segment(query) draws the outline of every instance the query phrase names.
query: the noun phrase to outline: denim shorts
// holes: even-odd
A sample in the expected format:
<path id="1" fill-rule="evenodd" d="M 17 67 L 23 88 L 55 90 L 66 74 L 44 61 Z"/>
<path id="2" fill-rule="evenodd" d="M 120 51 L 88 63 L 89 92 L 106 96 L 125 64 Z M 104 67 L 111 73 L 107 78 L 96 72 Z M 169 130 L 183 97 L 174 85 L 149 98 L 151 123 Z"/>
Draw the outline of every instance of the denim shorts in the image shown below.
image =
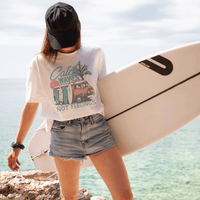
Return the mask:
<path id="1" fill-rule="evenodd" d="M 49 153 L 50 156 L 56 157 L 69 160 L 73 159 L 79 161 L 85 160 L 86 156 L 91 156 L 102 152 L 111 148 L 116 145 L 110 133 L 110 130 L 105 120 L 103 115 L 99 114 L 95 114 L 90 116 L 62 122 L 60 121 L 54 121 L 51 131 L 51 135 Z"/>

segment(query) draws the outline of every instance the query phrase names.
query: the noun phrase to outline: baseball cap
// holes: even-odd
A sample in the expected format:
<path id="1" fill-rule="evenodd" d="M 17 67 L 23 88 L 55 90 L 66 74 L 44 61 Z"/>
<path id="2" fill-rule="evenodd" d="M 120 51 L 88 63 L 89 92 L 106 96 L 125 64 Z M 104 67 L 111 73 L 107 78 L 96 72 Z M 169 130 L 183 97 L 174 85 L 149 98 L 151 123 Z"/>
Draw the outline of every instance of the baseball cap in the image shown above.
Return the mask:
<path id="1" fill-rule="evenodd" d="M 46 10 L 45 18 L 46 26 L 50 43 L 53 49 L 56 50 L 63 48 L 71 47 L 75 45 L 77 42 L 78 34 L 77 25 L 79 21 L 78 15 L 77 14 L 74 8 L 70 5 L 62 2 L 59 2 L 48 8 L 47 12 Z"/>

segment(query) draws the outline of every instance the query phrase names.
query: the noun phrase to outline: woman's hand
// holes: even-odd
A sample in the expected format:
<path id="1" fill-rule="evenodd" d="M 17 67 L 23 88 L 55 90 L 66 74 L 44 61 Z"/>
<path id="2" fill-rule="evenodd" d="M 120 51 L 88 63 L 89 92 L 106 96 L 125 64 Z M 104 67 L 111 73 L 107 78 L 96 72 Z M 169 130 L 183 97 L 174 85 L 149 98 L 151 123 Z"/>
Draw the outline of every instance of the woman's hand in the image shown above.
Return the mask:
<path id="1" fill-rule="evenodd" d="M 9 168 L 13 171 L 18 171 L 20 167 L 18 166 L 21 165 L 18 159 L 19 153 L 20 155 L 21 149 L 19 148 L 14 148 L 10 153 L 8 156 L 7 161 L 8 159 L 8 164 Z"/>
<path id="2" fill-rule="evenodd" d="M 18 143 L 22 144 L 30 128 L 37 113 L 39 103 L 31 103 L 27 102 L 24 107 L 22 113 L 20 120 L 20 123 L 17 135 L 15 141 L 17 143 Z M 18 171 L 19 169 L 20 161 L 19 163 L 18 157 L 21 151 L 21 149 L 19 148 L 13 148 L 13 149 L 8 156 L 7 161 L 8 159 L 8 164 L 9 168 L 13 171 Z"/>

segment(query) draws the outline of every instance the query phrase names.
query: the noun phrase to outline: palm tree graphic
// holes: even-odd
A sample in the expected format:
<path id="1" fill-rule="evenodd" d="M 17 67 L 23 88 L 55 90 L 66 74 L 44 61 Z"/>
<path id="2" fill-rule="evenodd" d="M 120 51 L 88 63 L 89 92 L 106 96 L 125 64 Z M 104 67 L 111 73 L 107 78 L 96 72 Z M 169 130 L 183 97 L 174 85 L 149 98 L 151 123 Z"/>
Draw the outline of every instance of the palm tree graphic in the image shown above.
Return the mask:
<path id="1" fill-rule="evenodd" d="M 77 65 L 77 75 L 80 76 L 82 82 L 84 80 L 83 76 L 84 78 L 84 75 L 89 75 L 93 74 L 89 71 L 88 70 L 88 66 L 86 65 L 82 66 L 80 63 L 80 60 Z"/>

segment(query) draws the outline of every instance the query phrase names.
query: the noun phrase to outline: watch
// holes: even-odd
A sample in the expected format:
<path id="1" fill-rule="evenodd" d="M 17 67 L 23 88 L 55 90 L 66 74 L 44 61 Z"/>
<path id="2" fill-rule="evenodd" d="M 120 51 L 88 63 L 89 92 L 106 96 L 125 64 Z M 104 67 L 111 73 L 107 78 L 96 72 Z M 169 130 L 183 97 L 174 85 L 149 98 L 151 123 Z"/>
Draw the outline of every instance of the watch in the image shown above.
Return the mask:
<path id="1" fill-rule="evenodd" d="M 12 148 L 19 148 L 23 150 L 25 147 L 23 144 L 13 142 L 11 145 Z"/>

